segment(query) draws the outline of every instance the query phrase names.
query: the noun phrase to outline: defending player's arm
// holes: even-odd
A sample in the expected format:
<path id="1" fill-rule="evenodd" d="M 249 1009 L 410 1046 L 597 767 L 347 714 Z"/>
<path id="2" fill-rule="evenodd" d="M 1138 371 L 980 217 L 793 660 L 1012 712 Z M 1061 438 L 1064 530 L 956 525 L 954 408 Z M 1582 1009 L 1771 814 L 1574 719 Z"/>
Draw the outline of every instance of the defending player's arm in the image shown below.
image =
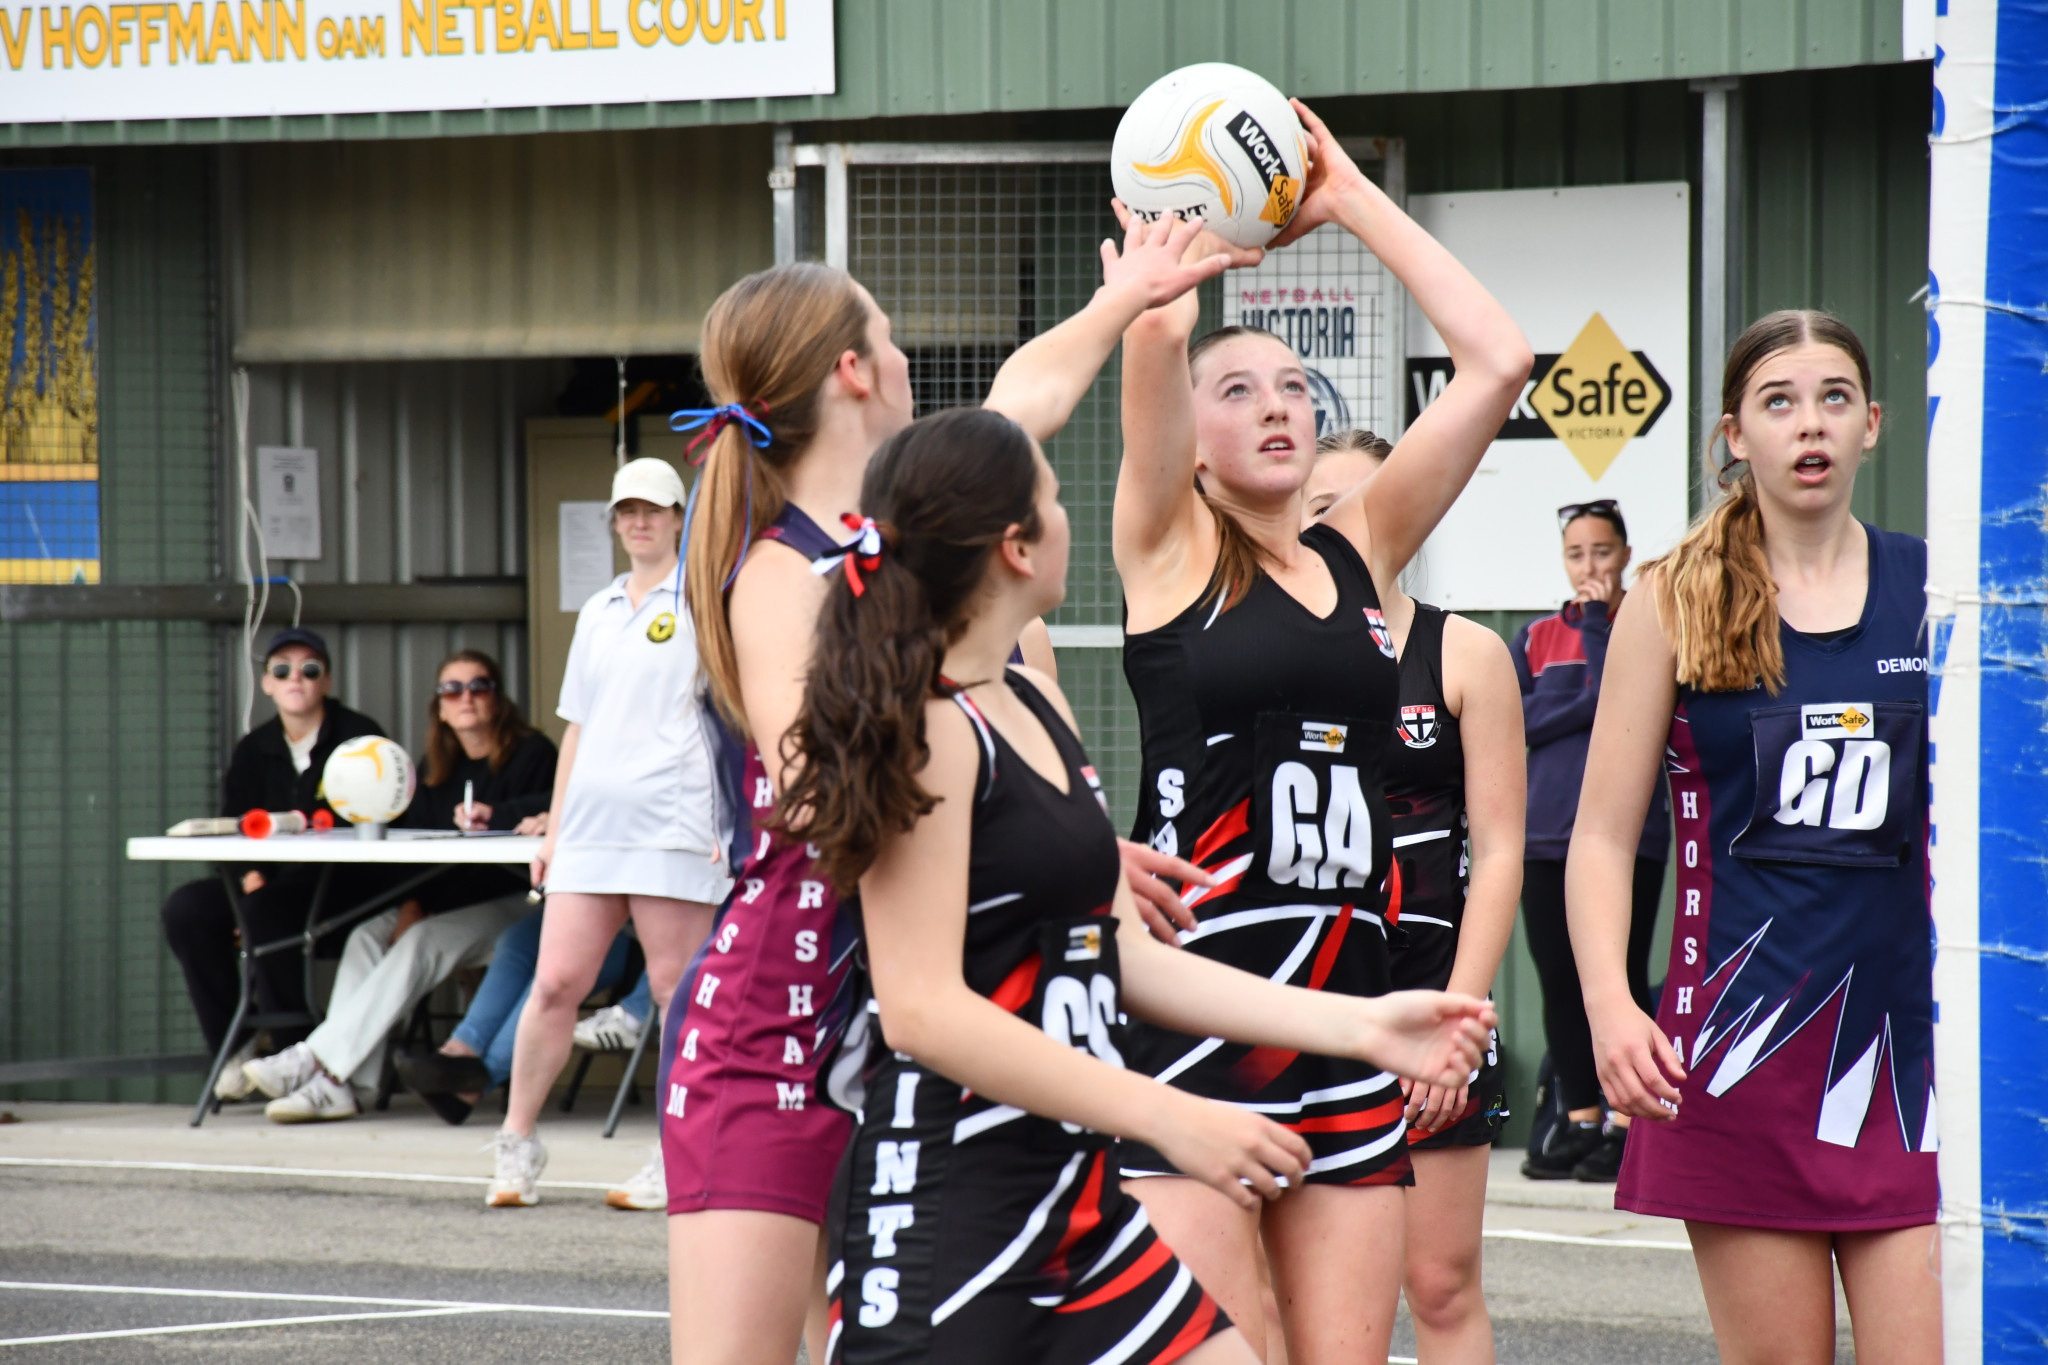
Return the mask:
<path id="1" fill-rule="evenodd" d="M 1201 228 L 1198 222 L 1164 219 L 1156 223 L 1128 222 L 1122 255 L 1106 239 L 1100 248 L 1105 280 L 1084 309 L 1017 349 L 999 370 L 984 405 L 1013 419 L 1036 439 L 1044 442 L 1057 433 L 1090 387 L 1128 326 L 1147 310 L 1191 295 L 1196 284 L 1221 272 L 1233 257 L 1220 251 L 1183 262 L 1183 256 Z"/>
<path id="2" fill-rule="evenodd" d="M 1676 701 L 1675 660 L 1646 582 L 1626 601 L 1614 627 L 1566 869 L 1568 922 L 1590 1024 L 1600 1081 L 1609 1105 L 1636 1118 L 1672 1118 L 1681 1096 L 1675 1086 L 1686 1074 L 1671 1043 L 1630 995 L 1625 968 L 1635 856 L 1655 784 L 1659 777 Z"/>
<path id="3" fill-rule="evenodd" d="M 967 719 L 950 700 L 927 706 L 928 759 L 918 781 L 939 803 L 907 832 L 890 839 L 860 883 L 870 971 L 889 1045 L 981 1095 L 1036 1114 L 1147 1142 L 1170 1155 L 1179 1168 L 1250 1207 L 1281 1192 L 1274 1174 L 1298 1179 L 1310 1157 L 1303 1140 L 1261 1116 L 1177 1092 L 1135 1072 L 1117 1069 L 1060 1042 L 969 988 L 962 975 L 970 849 L 980 746 Z M 1119 883 L 1119 899 L 1128 902 L 1128 888 Z"/>
<path id="4" fill-rule="evenodd" d="M 1459 720 L 1470 850 L 1469 880 L 1453 967 L 1446 989 L 1478 998 L 1489 993 L 1512 931 L 1519 902 L 1526 823 L 1526 770 L 1519 682 L 1507 647 L 1493 631 L 1453 614 L 1446 619 L 1443 645 L 1446 698 Z M 1409 1123 L 1425 1134 L 1453 1120 L 1462 1112 L 1468 1097 L 1467 1083 L 1452 1089 L 1417 1084 L 1408 1089 Z"/>
<path id="5" fill-rule="evenodd" d="M 1456 369 L 1449 386 L 1410 426 L 1375 477 L 1331 508 L 1324 520 L 1347 534 L 1365 557 L 1377 582 L 1390 582 L 1409 561 L 1467 483 L 1521 391 L 1533 363 L 1530 347 L 1511 316 L 1453 255 L 1411 219 L 1362 173 L 1321 120 L 1297 99 L 1293 105 L 1314 142 L 1311 167 L 1300 210 L 1274 243 L 1276 249 L 1327 222 L 1335 222 L 1360 239 L 1402 284 L 1443 339 Z"/>

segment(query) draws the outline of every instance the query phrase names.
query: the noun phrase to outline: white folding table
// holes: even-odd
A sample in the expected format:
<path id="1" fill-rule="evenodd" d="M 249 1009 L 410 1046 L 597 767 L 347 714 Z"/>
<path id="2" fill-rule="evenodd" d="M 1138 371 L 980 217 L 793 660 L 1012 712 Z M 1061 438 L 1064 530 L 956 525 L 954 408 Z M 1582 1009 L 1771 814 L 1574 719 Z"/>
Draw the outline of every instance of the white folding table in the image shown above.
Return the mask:
<path id="1" fill-rule="evenodd" d="M 212 865 L 221 877 L 238 928 L 240 992 L 236 1011 L 193 1113 L 192 1126 L 199 1126 L 214 1103 L 214 1087 L 243 1030 L 319 1023 L 318 1012 L 252 1013 L 256 959 L 296 947 L 303 953 L 308 1011 L 312 1011 L 314 946 L 317 940 L 397 901 L 449 865 L 526 865 L 541 850 L 542 838 L 527 836 L 391 829 L 380 839 L 363 839 L 351 828 L 253 839 L 238 835 L 214 837 L 136 837 L 127 841 L 127 857 L 134 861 L 198 862 Z M 250 942 L 241 886 L 232 868 L 283 863 L 316 864 L 322 868 L 301 934 L 260 944 Z M 343 864 L 413 865 L 422 870 L 371 898 L 326 919 L 321 918 L 334 867 Z"/>

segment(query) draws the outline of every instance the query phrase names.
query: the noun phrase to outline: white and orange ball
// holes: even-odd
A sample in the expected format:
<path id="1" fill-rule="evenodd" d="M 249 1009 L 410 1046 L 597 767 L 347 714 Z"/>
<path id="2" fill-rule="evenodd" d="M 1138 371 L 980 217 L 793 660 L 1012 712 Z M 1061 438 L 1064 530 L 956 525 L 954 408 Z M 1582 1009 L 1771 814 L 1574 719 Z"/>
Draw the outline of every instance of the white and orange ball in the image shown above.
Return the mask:
<path id="1" fill-rule="evenodd" d="M 321 795 L 336 814 L 355 824 L 386 824 L 403 814 L 415 793 L 415 766 L 404 749 L 393 740 L 379 736 L 363 736 L 345 741 L 334 749 L 323 770 Z"/>
<path id="2" fill-rule="evenodd" d="M 1299 204 L 1308 163 L 1307 137 L 1286 96 L 1257 73 L 1231 64 L 1210 62 L 1183 67 L 1152 83 L 1127 109 L 1112 141 L 1111 178 L 1117 197 L 1142 218 L 1198 217 L 1226 240 L 1242 248 L 1263 247 L 1290 221 Z"/>

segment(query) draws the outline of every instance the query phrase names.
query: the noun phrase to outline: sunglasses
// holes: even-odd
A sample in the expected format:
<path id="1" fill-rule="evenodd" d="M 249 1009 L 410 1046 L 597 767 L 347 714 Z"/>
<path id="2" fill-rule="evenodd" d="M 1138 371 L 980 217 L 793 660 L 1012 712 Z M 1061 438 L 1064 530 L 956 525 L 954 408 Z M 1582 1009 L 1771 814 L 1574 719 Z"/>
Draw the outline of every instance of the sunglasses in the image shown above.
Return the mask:
<path id="1" fill-rule="evenodd" d="M 445 698 L 459 697 L 465 692 L 473 696 L 489 695 L 497 690 L 497 682 L 486 675 L 470 680 L 466 683 L 458 680 L 446 680 L 436 683 L 436 695 Z"/>
<path id="2" fill-rule="evenodd" d="M 1593 515 L 1608 517 L 1618 514 L 1618 503 L 1616 499 L 1609 498 L 1580 503 L 1568 504 L 1557 509 L 1557 513 L 1560 529 L 1582 516 Z"/>
<path id="3" fill-rule="evenodd" d="M 299 675 L 307 681 L 317 681 L 327 673 L 327 665 L 316 659 L 309 659 L 301 662 L 296 669 Z M 268 674 L 275 679 L 282 680 L 290 679 L 294 672 L 294 665 L 286 661 L 277 661 L 267 665 Z"/>

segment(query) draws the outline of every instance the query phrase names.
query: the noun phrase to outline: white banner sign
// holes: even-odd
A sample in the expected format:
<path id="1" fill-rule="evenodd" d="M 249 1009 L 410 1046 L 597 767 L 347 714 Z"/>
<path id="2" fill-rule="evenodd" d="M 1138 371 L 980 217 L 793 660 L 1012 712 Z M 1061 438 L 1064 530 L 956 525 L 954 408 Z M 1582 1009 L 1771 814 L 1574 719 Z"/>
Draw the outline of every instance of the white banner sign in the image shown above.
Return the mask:
<path id="1" fill-rule="evenodd" d="M 1689 475 L 1689 197 L 1683 182 L 1640 185 L 1411 196 L 1408 211 L 1485 284 L 1521 327 L 1538 357 L 1529 384 L 1468 488 L 1427 543 L 1410 580 L 1415 596 L 1454 610 L 1550 610 L 1573 595 L 1561 564 L 1556 507 L 1598 499 L 1616 498 L 1626 519 L 1637 564 L 1670 548 L 1686 528 Z M 1411 302 L 1405 398 L 1409 420 L 1444 390 L 1452 369 L 1443 341 Z"/>
<path id="2" fill-rule="evenodd" d="M 170 0 L 166 3 L 15 4 L 0 0 L 0 122 L 86 121 L 390 112 L 746 98 L 831 93 L 835 87 L 833 0 Z"/>

